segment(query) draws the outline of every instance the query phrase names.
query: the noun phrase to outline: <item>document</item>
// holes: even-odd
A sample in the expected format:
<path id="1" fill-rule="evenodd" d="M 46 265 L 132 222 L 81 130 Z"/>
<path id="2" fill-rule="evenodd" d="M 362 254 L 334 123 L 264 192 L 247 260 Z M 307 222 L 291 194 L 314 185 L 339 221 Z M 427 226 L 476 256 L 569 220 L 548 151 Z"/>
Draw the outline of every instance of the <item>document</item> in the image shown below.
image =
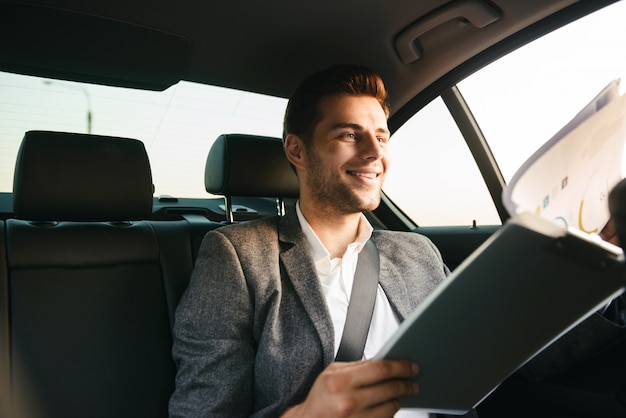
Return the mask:
<path id="1" fill-rule="evenodd" d="M 608 204 L 607 200 L 609 192 L 622 178 L 622 170 L 624 147 L 626 136 L 626 96 L 618 96 L 619 88 L 619 79 L 608 85 L 563 128 L 532 155 L 518 170 L 505 189 L 503 195 L 503 202 L 509 213 L 514 216 L 524 212 L 530 212 L 559 223 L 567 227 L 572 227 L 588 233 L 598 233 L 609 219 Z"/>

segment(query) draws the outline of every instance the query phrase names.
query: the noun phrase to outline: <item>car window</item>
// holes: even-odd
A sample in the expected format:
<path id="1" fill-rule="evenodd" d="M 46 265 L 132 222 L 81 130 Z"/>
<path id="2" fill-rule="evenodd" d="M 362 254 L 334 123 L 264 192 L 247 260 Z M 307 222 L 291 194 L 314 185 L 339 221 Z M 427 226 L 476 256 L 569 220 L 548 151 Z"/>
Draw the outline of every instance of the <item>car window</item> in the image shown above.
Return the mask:
<path id="1" fill-rule="evenodd" d="M 465 225 L 492 225 L 501 223 L 493 203 L 476 164 L 456 125 L 442 99 L 437 98 L 415 115 L 393 134 L 389 147 L 391 154 L 391 167 L 384 189 L 388 196 L 411 218 L 420 226 Z"/>
<path id="2" fill-rule="evenodd" d="M 207 154 L 213 142 L 222 133 L 245 133 L 280 137 L 282 133 L 282 120 L 286 104 L 285 99 L 183 81 L 162 92 L 137 90 L 46 79 L 0 72 L 0 169 L 0 192 L 11 192 L 15 159 L 23 134 L 29 130 L 49 130 L 135 138 L 144 142 L 150 160 L 156 196 L 164 195 L 193 198 L 210 196 L 204 189 L 204 168 Z"/>
<path id="3" fill-rule="evenodd" d="M 626 32 L 623 21 L 626 16 L 626 2 L 621 1 L 553 32 L 500 59 L 459 83 L 459 88 L 482 130 L 499 165 L 505 180 L 509 181 L 524 161 L 537 149 L 578 113 L 580 109 L 613 80 L 622 78 L 622 91 L 626 78 Z"/>
<path id="4" fill-rule="evenodd" d="M 457 86 L 475 117 L 494 155 L 505 181 L 509 181 L 526 159 L 572 118 L 585 105 L 611 81 L 626 76 L 626 32 L 623 28 L 623 21 L 626 16 L 626 2 L 622 1 L 559 29 L 503 57 L 460 82 Z M 464 225 L 475 220 L 479 224 L 499 224 L 500 220 L 484 183 L 462 138 L 441 99 L 437 99 L 419 112 L 395 133 L 391 143 L 402 150 L 394 152 L 394 163 L 384 191 L 419 225 L 428 226 Z M 626 81 L 622 80 L 622 91 Z"/>

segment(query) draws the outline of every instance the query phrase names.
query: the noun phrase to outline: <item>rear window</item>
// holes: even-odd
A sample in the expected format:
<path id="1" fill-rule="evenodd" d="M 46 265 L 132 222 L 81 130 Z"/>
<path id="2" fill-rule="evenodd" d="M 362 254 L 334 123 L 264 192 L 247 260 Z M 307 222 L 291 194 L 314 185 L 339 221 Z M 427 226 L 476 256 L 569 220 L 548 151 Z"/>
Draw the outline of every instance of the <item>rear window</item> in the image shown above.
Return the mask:
<path id="1" fill-rule="evenodd" d="M 186 82 L 181 82 L 162 92 L 145 91 L 46 79 L 0 72 L 0 192 L 11 192 L 15 158 L 24 132 L 31 130 L 48 130 L 134 138 L 144 142 L 151 164 L 156 196 L 163 195 L 193 198 L 209 196 L 204 187 L 204 167 L 207 154 L 213 142 L 222 133 L 245 133 L 280 137 L 282 133 L 282 120 L 287 100 L 252 93 Z"/>

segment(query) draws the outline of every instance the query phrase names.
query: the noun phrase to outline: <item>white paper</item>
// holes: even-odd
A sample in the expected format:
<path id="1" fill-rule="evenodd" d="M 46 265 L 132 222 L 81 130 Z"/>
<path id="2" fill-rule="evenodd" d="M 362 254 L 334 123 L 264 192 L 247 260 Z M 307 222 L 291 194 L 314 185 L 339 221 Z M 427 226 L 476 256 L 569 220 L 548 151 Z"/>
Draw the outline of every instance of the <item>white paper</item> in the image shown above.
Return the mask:
<path id="1" fill-rule="evenodd" d="M 588 233 L 598 233 L 609 220 L 608 204 L 607 200 L 609 192 L 622 177 L 622 161 L 626 131 L 626 96 L 619 96 L 619 80 L 615 80 L 604 89 L 562 129 L 539 149 L 520 167 L 503 193 L 503 203 L 512 217 L 525 212 L 530 212 L 568 227 L 575 228 Z"/>

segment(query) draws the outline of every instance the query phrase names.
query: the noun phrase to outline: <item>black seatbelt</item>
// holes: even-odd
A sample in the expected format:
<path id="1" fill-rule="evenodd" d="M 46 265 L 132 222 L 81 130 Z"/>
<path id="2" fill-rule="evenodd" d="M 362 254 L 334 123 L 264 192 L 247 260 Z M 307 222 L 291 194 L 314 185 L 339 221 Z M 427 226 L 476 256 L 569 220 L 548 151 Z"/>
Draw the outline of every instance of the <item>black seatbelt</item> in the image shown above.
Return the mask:
<path id="1" fill-rule="evenodd" d="M 356 361 L 362 359 L 365 345 L 373 313 L 377 292 L 379 273 L 379 256 L 377 248 L 373 241 L 369 239 L 359 254 L 344 328 L 337 355 L 335 361 Z"/>

